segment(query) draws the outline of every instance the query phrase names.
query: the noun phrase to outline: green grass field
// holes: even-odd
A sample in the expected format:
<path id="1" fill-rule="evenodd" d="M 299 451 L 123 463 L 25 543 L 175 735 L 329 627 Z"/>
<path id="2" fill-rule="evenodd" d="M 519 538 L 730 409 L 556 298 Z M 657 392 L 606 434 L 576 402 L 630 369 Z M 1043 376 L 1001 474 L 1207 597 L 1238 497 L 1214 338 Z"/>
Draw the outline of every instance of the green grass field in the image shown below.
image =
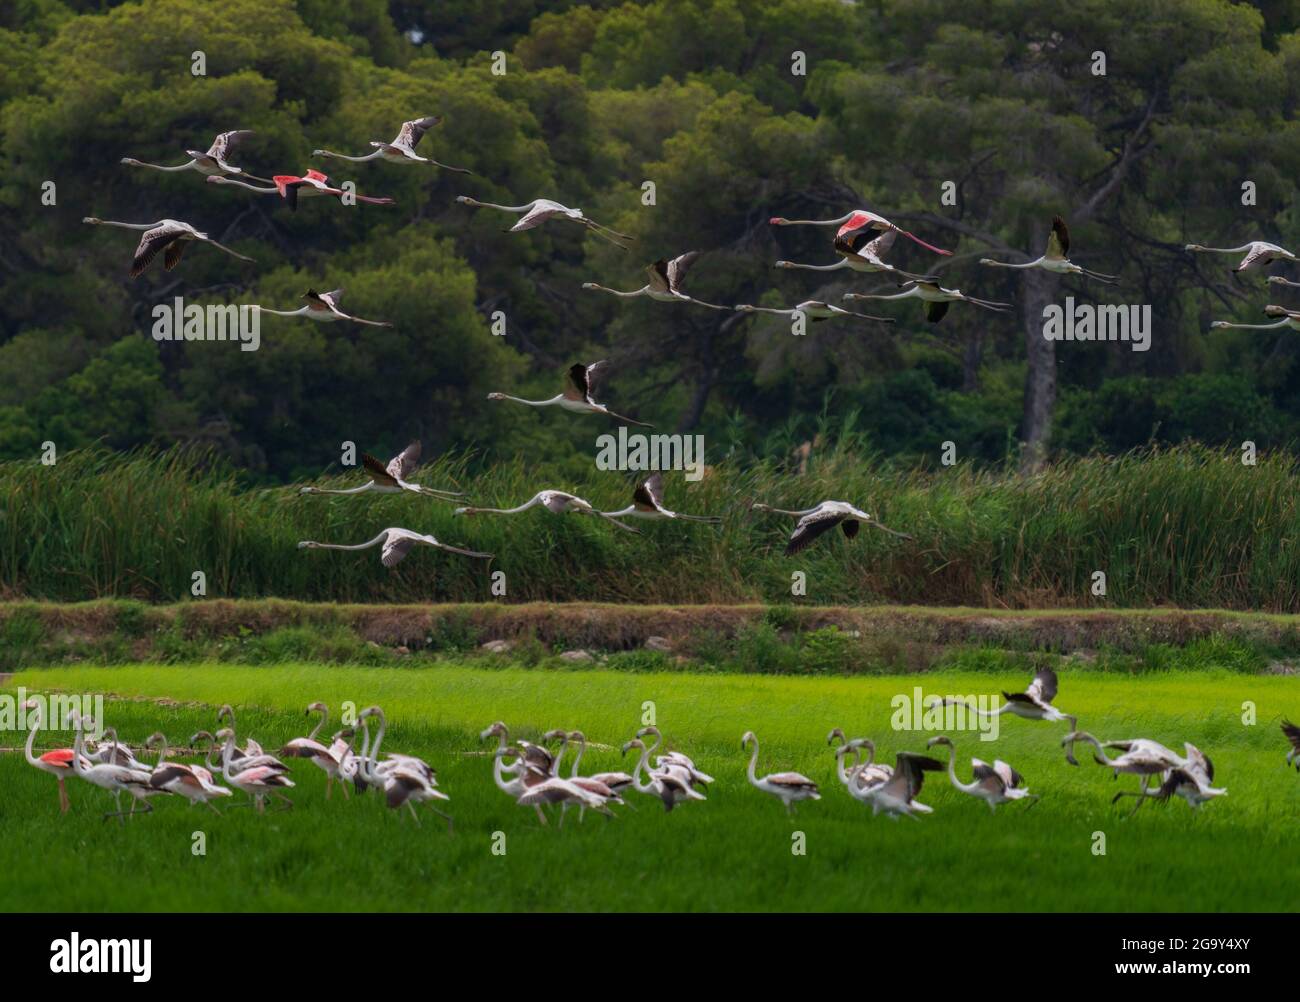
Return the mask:
<path id="1" fill-rule="evenodd" d="M 124 827 L 100 819 L 110 795 L 71 779 L 72 813 L 59 816 L 54 782 L 11 752 L 0 757 L 0 910 L 1171 910 L 1293 910 L 1295 889 L 1279 876 L 1279 861 L 1290 853 L 1300 804 L 1300 777 L 1284 766 L 1279 716 L 1300 716 L 1294 679 L 1214 671 L 1064 675 L 1058 703 L 1102 739 L 1147 736 L 1178 748 L 1188 739 L 1210 753 L 1229 794 L 1194 815 L 1183 802 L 1147 805 L 1131 820 L 1109 798 L 1136 783 L 1090 763 L 1069 767 L 1058 744 L 1065 726 L 1008 719 L 994 744 L 958 734 L 959 775 L 968 779 L 968 757 L 1009 760 L 1043 798 L 1037 806 L 1005 805 L 996 813 L 931 776 L 921 797 L 936 813 L 917 821 L 874 818 L 837 784 L 825 735 L 834 725 L 875 738 L 883 755 L 923 747 L 928 734 L 890 730 L 890 698 L 921 685 L 927 694 L 983 693 L 1024 686 L 1024 675 L 951 672 L 902 676 L 808 678 L 472 668 L 454 665 L 394 669 L 296 664 L 273 669 L 212 665 L 59 668 L 19 673 L 2 690 L 109 692 L 105 716 L 133 744 L 160 728 L 176 741 L 214 723 L 216 705 L 235 703 L 241 731 L 271 748 L 305 731 L 303 708 L 310 700 L 383 704 L 391 724 L 386 749 L 421 754 L 436 767 L 457 825 L 453 835 L 430 813 L 421 828 L 374 797 L 324 801 L 324 776 L 307 762 L 295 766 L 295 810 L 262 816 L 236 809 L 220 817 L 171 799 Z M 582 727 L 592 741 L 616 747 L 638 727 L 648 700 L 666 737 L 717 778 L 707 800 L 667 813 L 651 798 L 637 796 L 617 819 L 545 828 L 494 787 L 476 734 L 498 717 L 529 738 L 552 726 Z M 823 796 L 788 819 L 779 803 L 746 785 L 740 735 L 749 728 L 764 742 L 759 773 L 794 767 L 822 783 Z M 617 767 L 618 752 L 592 748 L 583 767 Z M 1257 706 L 1258 725 L 1242 725 L 1242 703 Z M 195 831 L 207 833 L 206 856 L 190 852 Z M 806 834 L 806 856 L 791 853 L 795 831 Z M 506 833 L 505 856 L 490 851 L 497 831 Z M 1093 855 L 1095 832 L 1106 835 L 1106 855 Z"/>

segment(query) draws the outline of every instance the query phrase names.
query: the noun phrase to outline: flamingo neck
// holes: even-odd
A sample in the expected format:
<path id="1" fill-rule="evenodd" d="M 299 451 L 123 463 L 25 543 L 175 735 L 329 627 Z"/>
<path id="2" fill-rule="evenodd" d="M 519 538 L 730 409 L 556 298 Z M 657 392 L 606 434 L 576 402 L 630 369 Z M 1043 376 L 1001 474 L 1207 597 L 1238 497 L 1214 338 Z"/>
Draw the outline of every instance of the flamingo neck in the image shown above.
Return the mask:
<path id="1" fill-rule="evenodd" d="M 321 717 L 308 735 L 308 740 L 315 740 L 317 734 L 324 726 L 328 719 L 329 714 L 327 708 L 321 712 Z"/>
<path id="2" fill-rule="evenodd" d="M 750 782 L 756 785 L 758 781 L 756 775 L 756 767 L 759 754 L 759 746 L 758 739 L 752 739 L 753 749 L 747 769 L 747 774 Z"/>

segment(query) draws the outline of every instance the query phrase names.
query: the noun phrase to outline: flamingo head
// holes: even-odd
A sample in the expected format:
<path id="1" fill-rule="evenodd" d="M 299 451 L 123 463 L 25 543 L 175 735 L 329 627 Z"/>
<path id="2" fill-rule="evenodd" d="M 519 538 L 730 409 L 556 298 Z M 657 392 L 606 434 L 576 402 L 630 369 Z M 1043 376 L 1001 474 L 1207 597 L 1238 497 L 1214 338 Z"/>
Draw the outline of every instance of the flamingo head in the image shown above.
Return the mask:
<path id="1" fill-rule="evenodd" d="M 752 313 L 756 311 L 756 309 L 753 305 L 747 304 L 742 304 L 734 307 L 735 311 L 746 313 Z"/>
<path id="2" fill-rule="evenodd" d="M 543 736 L 544 740 L 550 741 L 551 740 L 568 739 L 568 732 L 558 728 L 547 731 Z"/>
<path id="3" fill-rule="evenodd" d="M 506 395 L 500 392 L 492 392 L 487 395 L 487 399 L 492 400 L 504 400 Z"/>
<path id="4" fill-rule="evenodd" d="M 221 706 L 218 713 L 218 721 L 220 721 L 228 717 L 229 717 L 233 723 L 234 717 L 233 709 L 229 703 Z"/>
<path id="5" fill-rule="evenodd" d="M 234 731 L 229 728 L 220 728 L 213 737 L 216 741 L 223 742 L 232 741 L 234 737 Z"/>
<path id="6" fill-rule="evenodd" d="M 301 541 L 296 545 L 301 549 L 317 548 L 321 545 L 315 541 Z"/>
<path id="7" fill-rule="evenodd" d="M 789 225 L 789 222 L 786 218 L 777 216 L 769 218 L 769 224 L 779 226 Z"/>
<path id="8" fill-rule="evenodd" d="M 311 157 L 325 157 L 334 156 L 330 152 L 322 149 L 314 149 L 311 153 Z"/>
<path id="9" fill-rule="evenodd" d="M 314 712 L 327 712 L 328 708 L 325 703 L 318 701 L 310 704 L 307 708 L 305 712 L 307 714 Z"/>
<path id="10" fill-rule="evenodd" d="M 827 744 L 834 744 L 837 737 L 842 743 L 845 739 L 845 735 L 842 729 L 838 727 L 835 727 L 829 733 L 827 739 Z"/>
<path id="11" fill-rule="evenodd" d="M 599 288 L 598 284 L 591 282 L 587 282 L 582 285 L 583 290 L 595 290 Z"/>
<path id="12" fill-rule="evenodd" d="M 102 220 L 96 217 L 89 217 L 83 217 L 82 223 L 92 225 L 98 225 L 102 224 Z"/>
<path id="13" fill-rule="evenodd" d="M 794 266 L 793 262 L 782 260 L 778 260 L 773 267 L 785 269 L 793 268 Z"/>
<path id="14" fill-rule="evenodd" d="M 751 742 L 755 742 L 757 741 L 755 733 L 752 731 L 746 731 L 742 738 L 742 748 L 746 747 Z"/>
<path id="15" fill-rule="evenodd" d="M 469 196 L 462 196 L 456 196 L 456 201 L 462 204 L 473 206 L 478 206 L 481 204 L 475 199 Z"/>
<path id="16" fill-rule="evenodd" d="M 206 177 L 206 183 L 211 184 L 228 184 L 232 183 L 229 179 L 223 176 L 214 175 Z"/>
<path id="17" fill-rule="evenodd" d="M 476 513 L 475 509 L 468 507 L 459 507 L 453 510 L 453 516 L 470 516 Z"/>
<path id="18" fill-rule="evenodd" d="M 944 735 L 939 735 L 927 741 L 927 749 L 939 745 L 943 745 L 951 747 L 952 743 L 951 739 Z"/>
<path id="19" fill-rule="evenodd" d="M 1268 305 L 1263 309 L 1264 314 L 1270 317 L 1283 317 L 1288 315 L 1288 311 L 1284 308 L 1276 305 Z"/>
<path id="20" fill-rule="evenodd" d="M 621 749 L 621 754 L 625 755 L 631 749 L 635 748 L 644 750 L 645 745 L 639 738 L 634 738 L 624 744 Z"/>
<path id="21" fill-rule="evenodd" d="M 165 741 L 165 736 L 160 732 L 156 731 L 147 738 L 144 743 L 144 748 L 150 748 Z"/>
<path id="22" fill-rule="evenodd" d="M 491 737 L 506 736 L 508 732 L 504 721 L 496 721 L 490 725 L 480 733 L 480 740 L 486 740 Z"/>
<path id="23" fill-rule="evenodd" d="M 319 488 L 312 486 L 305 486 L 299 489 L 299 494 L 313 494 L 319 492 Z"/>
<path id="24" fill-rule="evenodd" d="M 653 725 L 647 725 L 638 730 L 635 737 L 642 738 L 649 736 L 661 737 L 661 733 L 657 727 Z"/>

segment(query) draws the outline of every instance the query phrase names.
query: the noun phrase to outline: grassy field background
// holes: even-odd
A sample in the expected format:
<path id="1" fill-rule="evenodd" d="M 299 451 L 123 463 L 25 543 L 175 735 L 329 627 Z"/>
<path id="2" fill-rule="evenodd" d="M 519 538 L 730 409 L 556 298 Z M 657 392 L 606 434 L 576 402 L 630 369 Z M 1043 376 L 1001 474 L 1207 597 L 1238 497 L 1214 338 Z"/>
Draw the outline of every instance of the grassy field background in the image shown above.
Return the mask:
<path id="1" fill-rule="evenodd" d="M 1294 841 L 1300 779 L 1284 766 L 1279 716 L 1300 716 L 1294 679 L 1221 670 L 1075 673 L 1064 678 L 1058 703 L 1102 739 L 1147 736 L 1178 748 L 1188 739 L 1211 755 L 1230 794 L 1194 815 L 1183 802 L 1147 805 L 1131 820 L 1109 797 L 1136 782 L 1091 764 L 1069 767 L 1058 744 L 1065 726 L 1007 719 L 994 744 L 958 734 L 958 775 L 968 779 L 969 756 L 1009 760 L 1044 799 L 1035 807 L 988 808 L 931 777 L 921 799 L 937 811 L 920 822 L 874 818 L 836 783 L 825 735 L 832 725 L 875 738 L 883 755 L 923 747 L 928 734 L 890 731 L 890 698 L 920 685 L 927 695 L 1022 689 L 1025 675 L 1004 670 L 816 678 L 438 665 L 398 668 L 289 663 L 273 669 L 217 664 L 86 666 L 21 672 L 5 688 L 112 693 L 106 716 L 133 743 L 159 727 L 176 741 L 213 724 L 220 703 L 235 703 L 241 731 L 270 747 L 306 731 L 303 708 L 310 700 L 383 704 L 392 725 L 384 747 L 423 755 L 436 767 L 457 823 L 453 836 L 430 814 L 420 828 L 372 798 L 323 801 L 324 777 L 306 763 L 294 768 L 296 809 L 266 817 L 235 809 L 222 817 L 172 801 L 123 828 L 100 819 L 109 795 L 72 780 L 73 813 L 59 816 L 53 781 L 13 754 L 0 755 L 0 909 L 649 910 L 1294 910 L 1296 896 L 1277 868 Z M 648 797 L 617 818 L 544 829 L 494 787 L 476 733 L 498 717 L 529 738 L 552 726 L 584 728 L 592 741 L 616 747 L 638 727 L 649 700 L 668 739 L 718 779 L 705 801 L 666 814 Z M 763 740 L 760 773 L 793 767 L 822 782 L 824 796 L 788 820 L 779 803 L 746 785 L 739 736 L 749 728 Z M 617 767 L 618 752 L 592 748 L 583 768 Z M 207 832 L 207 856 L 191 856 L 191 834 Z M 793 831 L 806 833 L 807 855 L 791 855 Z M 1245 700 L 1257 706 L 1257 726 L 1241 723 Z M 506 856 L 490 853 L 495 831 L 506 833 Z M 1107 855 L 1092 854 L 1094 832 L 1106 833 Z"/>

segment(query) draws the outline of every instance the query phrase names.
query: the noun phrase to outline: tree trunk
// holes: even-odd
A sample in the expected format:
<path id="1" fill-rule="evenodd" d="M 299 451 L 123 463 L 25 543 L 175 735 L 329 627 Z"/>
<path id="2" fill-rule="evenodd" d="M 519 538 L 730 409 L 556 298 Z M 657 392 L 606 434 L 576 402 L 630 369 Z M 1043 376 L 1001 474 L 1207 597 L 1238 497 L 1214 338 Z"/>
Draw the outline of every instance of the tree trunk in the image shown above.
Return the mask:
<path id="1" fill-rule="evenodd" d="M 1025 272 L 1022 285 L 1022 320 L 1024 327 L 1027 362 L 1027 369 L 1023 409 L 1020 467 L 1022 473 L 1031 474 L 1040 471 L 1045 463 L 1051 438 L 1053 415 L 1057 392 L 1055 342 L 1043 339 L 1044 320 L 1043 309 L 1055 299 L 1057 277 L 1037 269 L 1031 269 Z M 1046 237 L 1035 234 L 1037 247 Z"/>
<path id="2" fill-rule="evenodd" d="M 963 382 L 962 389 L 964 393 L 971 394 L 978 393 L 980 389 L 979 371 L 982 363 L 983 334 L 977 330 L 970 334 L 965 343 L 963 350 Z"/>

